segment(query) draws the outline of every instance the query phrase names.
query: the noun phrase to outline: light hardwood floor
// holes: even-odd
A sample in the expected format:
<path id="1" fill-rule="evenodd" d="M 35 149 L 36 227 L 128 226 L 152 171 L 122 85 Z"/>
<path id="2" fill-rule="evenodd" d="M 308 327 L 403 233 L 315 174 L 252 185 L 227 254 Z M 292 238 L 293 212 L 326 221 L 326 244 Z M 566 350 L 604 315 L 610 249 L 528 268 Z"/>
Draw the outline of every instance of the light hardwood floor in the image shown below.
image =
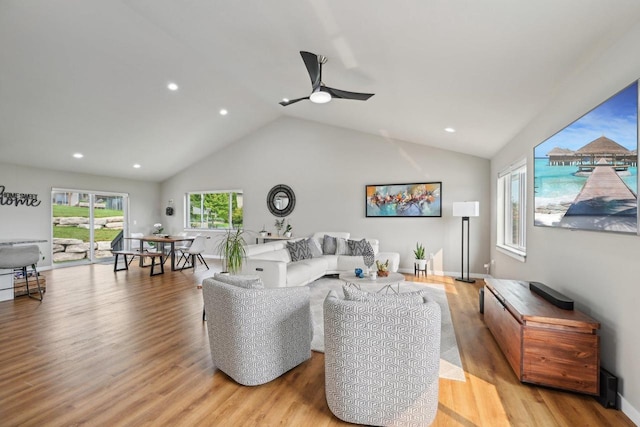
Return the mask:
<path id="1" fill-rule="evenodd" d="M 210 359 L 206 327 L 202 320 L 202 295 L 196 284 L 213 273 L 200 266 L 197 271 L 171 272 L 152 277 L 133 263 L 130 271 L 112 272 L 112 265 L 70 267 L 46 272 L 47 290 L 43 303 L 25 298 L 0 303 L 0 426 L 66 426 L 70 425 L 131 426 L 143 425 L 192 426 L 323 426 L 347 425 L 333 416 L 327 407 L 324 394 L 324 355 L 314 352 L 311 359 L 271 383 L 256 387 L 242 387 L 220 372 L 215 372 Z M 408 274 L 407 279 L 445 284 L 467 382 L 440 379 L 439 411 L 434 426 L 634 426 L 620 411 L 602 408 L 592 397 L 521 384 L 517 380 L 478 313 L 478 282 L 474 285 L 454 281 L 446 277 L 416 279 Z"/>

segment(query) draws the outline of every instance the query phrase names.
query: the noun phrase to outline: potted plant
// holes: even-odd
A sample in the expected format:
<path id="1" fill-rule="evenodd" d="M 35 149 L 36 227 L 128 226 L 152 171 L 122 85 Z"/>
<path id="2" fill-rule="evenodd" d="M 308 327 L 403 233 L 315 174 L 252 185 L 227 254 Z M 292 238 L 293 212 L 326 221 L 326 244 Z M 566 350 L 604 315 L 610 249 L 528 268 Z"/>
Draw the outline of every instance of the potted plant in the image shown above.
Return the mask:
<path id="1" fill-rule="evenodd" d="M 161 223 L 157 223 L 153 225 L 155 229 L 153 233 L 153 234 L 158 235 L 159 235 L 162 233 L 164 229 Z"/>
<path id="2" fill-rule="evenodd" d="M 262 228 L 259 232 L 260 236 L 262 237 L 266 237 L 268 232 L 267 231 L 265 227 L 265 226 L 264 224 Z"/>
<path id="3" fill-rule="evenodd" d="M 285 220 L 284 218 L 283 218 L 279 220 L 277 219 L 275 220 L 275 224 L 274 224 L 277 231 L 279 237 L 281 234 L 281 230 L 283 229 Z"/>
<path id="4" fill-rule="evenodd" d="M 218 245 L 217 249 L 223 261 L 223 270 L 232 274 L 237 274 L 241 269 L 244 258 L 246 257 L 245 250 L 246 243 L 243 236 L 244 232 L 241 228 L 234 230 L 228 230 Z"/>
<path id="5" fill-rule="evenodd" d="M 385 277 L 389 275 L 388 267 L 389 263 L 389 262 L 388 258 L 385 263 L 382 263 L 378 260 L 376 260 L 377 274 L 378 277 Z"/>
<path id="6" fill-rule="evenodd" d="M 292 233 L 292 227 L 290 223 L 287 223 L 285 227 L 284 236 L 288 238 L 291 237 Z"/>
<path id="7" fill-rule="evenodd" d="M 419 271 L 420 270 L 424 270 L 426 269 L 426 265 L 425 250 L 424 246 L 418 242 L 416 243 L 416 247 L 414 250 L 415 261 L 418 266 Z"/>

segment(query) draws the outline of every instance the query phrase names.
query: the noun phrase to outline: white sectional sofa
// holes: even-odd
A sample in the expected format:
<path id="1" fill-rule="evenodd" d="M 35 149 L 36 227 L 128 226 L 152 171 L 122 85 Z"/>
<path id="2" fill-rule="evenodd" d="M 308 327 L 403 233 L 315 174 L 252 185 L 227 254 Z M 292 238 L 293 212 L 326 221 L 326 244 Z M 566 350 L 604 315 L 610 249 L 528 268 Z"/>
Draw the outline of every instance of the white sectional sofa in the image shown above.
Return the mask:
<path id="1" fill-rule="evenodd" d="M 285 241 L 277 241 L 262 244 L 250 245 L 246 247 L 246 257 L 241 274 L 254 275 L 260 276 L 265 287 L 280 287 L 303 286 L 325 275 L 336 274 L 347 271 L 352 271 L 356 268 L 365 268 L 363 256 L 322 254 L 314 257 L 293 262 Z M 374 251 L 375 259 L 384 262 L 389 259 L 389 271 L 398 271 L 399 263 L 399 254 L 394 252 L 379 252 L 379 242 L 375 239 L 366 239 Z M 325 235 L 343 239 L 359 241 L 363 238 L 350 238 L 350 232 L 317 232 L 311 238 L 318 242 L 320 249 Z M 293 239 L 289 242 L 298 241 L 303 239 Z"/>

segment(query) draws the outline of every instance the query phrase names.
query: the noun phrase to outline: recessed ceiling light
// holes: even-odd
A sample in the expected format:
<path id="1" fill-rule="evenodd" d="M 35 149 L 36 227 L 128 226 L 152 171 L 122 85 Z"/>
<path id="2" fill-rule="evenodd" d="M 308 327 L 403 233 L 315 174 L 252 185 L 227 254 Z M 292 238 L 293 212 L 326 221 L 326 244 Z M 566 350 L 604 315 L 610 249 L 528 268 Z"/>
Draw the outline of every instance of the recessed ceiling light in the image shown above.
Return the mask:
<path id="1" fill-rule="evenodd" d="M 225 109 L 221 109 L 219 112 L 220 115 L 224 116 L 228 114 L 228 111 Z"/>
<path id="2" fill-rule="evenodd" d="M 444 129 L 446 132 L 453 133 L 457 131 L 455 129 L 451 127 L 448 127 Z"/>
<path id="3" fill-rule="evenodd" d="M 73 157 L 79 159 L 84 157 L 82 153 L 75 153 L 74 152 Z"/>
<path id="4" fill-rule="evenodd" d="M 177 91 L 178 89 L 178 85 L 176 83 L 172 82 L 170 82 L 169 84 L 168 82 L 167 88 L 172 91 Z"/>
<path id="5" fill-rule="evenodd" d="M 287 98 L 282 98 L 282 102 L 286 102 L 285 103 L 289 102 L 289 99 Z"/>
<path id="6" fill-rule="evenodd" d="M 136 163 L 136 164 L 133 165 L 134 168 L 141 168 L 141 165 Z"/>

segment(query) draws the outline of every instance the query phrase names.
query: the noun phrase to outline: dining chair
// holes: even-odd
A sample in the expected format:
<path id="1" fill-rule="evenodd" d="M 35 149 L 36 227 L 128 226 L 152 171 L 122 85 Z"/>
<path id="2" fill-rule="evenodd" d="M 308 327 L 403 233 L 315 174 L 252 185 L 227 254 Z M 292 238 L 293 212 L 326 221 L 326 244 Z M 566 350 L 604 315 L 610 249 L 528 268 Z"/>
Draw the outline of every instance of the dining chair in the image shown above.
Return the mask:
<path id="1" fill-rule="evenodd" d="M 205 244 L 208 237 L 205 236 L 200 235 L 195 237 L 192 243 L 186 250 L 182 251 L 179 259 L 177 265 L 179 265 L 180 260 L 184 259 L 183 267 L 179 270 L 183 270 L 186 268 L 193 268 L 195 272 L 196 259 L 198 259 L 209 269 L 207 264 L 202 255 L 206 248 Z M 188 258 L 191 258 L 191 262 L 189 265 L 187 262 Z"/>
<path id="2" fill-rule="evenodd" d="M 192 243 L 192 241 L 182 241 L 180 245 L 174 247 L 174 252 L 176 253 L 180 253 L 182 258 L 183 257 L 185 252 L 191 247 Z M 181 232 L 176 235 L 178 237 L 188 237 L 188 234 L 185 232 Z M 178 261 L 179 264 L 181 258 Z"/>
<path id="3" fill-rule="evenodd" d="M 130 235 L 131 239 L 129 239 L 130 245 L 130 250 L 140 251 L 140 238 L 144 237 L 144 233 L 130 233 Z M 148 242 L 143 242 L 143 251 L 147 251 L 152 248 L 149 244 Z"/>
<path id="4" fill-rule="evenodd" d="M 36 264 L 38 263 L 40 256 L 40 250 L 38 245 L 28 245 L 24 246 L 0 246 L 0 269 L 21 270 L 26 282 L 27 294 L 29 297 L 41 301 L 43 300 L 43 291 L 40 285 Z M 31 266 L 36 279 L 36 281 L 40 298 L 31 295 L 29 288 L 29 276 L 27 273 L 27 266 Z"/>

